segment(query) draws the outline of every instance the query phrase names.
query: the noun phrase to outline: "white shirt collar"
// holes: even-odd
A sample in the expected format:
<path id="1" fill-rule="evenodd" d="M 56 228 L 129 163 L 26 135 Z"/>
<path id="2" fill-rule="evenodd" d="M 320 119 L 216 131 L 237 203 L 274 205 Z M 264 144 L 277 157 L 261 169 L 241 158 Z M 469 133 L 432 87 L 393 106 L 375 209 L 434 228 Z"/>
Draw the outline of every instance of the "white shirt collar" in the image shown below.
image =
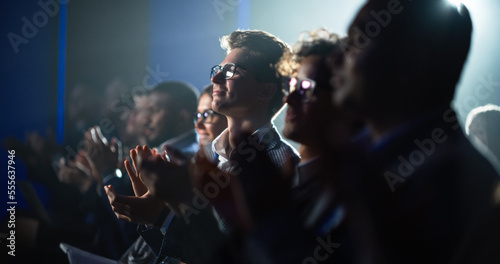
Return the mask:
<path id="1" fill-rule="evenodd" d="M 229 155 L 232 153 L 226 153 L 229 148 L 229 131 L 227 127 L 218 137 L 213 140 L 212 145 L 212 150 L 218 154 L 219 163 L 219 167 L 222 167 L 221 163 L 226 163 L 229 159 Z M 273 124 L 269 121 L 252 133 L 254 135 L 258 138 L 258 143 L 260 143 L 265 135 L 273 128 Z"/>

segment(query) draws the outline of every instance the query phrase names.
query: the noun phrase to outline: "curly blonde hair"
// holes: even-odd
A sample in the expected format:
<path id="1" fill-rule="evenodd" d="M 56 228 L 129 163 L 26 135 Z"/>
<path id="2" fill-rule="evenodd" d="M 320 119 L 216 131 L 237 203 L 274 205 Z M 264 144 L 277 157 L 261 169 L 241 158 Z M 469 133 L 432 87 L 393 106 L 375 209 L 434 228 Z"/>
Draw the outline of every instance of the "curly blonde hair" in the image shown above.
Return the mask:
<path id="1" fill-rule="evenodd" d="M 341 42 L 342 40 L 340 36 L 330 32 L 324 28 L 320 28 L 310 31 L 306 31 L 301 33 L 297 42 L 293 46 L 293 52 L 288 59 L 282 61 L 279 67 L 280 70 L 283 75 L 287 74 L 288 76 L 296 74 L 298 68 L 305 57 L 312 55 L 320 55 L 325 57 L 331 55 L 333 56 L 335 64 L 340 64 L 342 60 Z"/>

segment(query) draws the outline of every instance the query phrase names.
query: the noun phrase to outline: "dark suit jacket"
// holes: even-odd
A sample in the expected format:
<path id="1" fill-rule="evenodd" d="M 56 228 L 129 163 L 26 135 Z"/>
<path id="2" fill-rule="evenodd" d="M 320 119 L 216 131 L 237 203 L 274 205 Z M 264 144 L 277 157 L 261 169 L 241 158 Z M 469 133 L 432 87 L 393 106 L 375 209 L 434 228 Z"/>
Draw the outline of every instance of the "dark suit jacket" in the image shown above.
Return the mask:
<path id="1" fill-rule="evenodd" d="M 465 232 L 473 226 L 492 205 L 493 192 L 499 181 L 498 175 L 492 166 L 471 144 L 463 134 L 456 121 L 455 112 L 444 110 L 438 112 L 431 117 L 387 141 L 385 145 L 371 152 L 372 161 L 379 170 L 378 188 L 374 188 L 373 213 L 377 219 L 377 232 L 387 263 L 448 263 Z"/>
<path id="2" fill-rule="evenodd" d="M 295 150 L 290 145 L 283 141 L 274 126 L 260 141 L 253 136 L 249 136 L 229 155 L 233 165 L 232 170 L 241 183 L 247 204 L 253 217 L 257 218 L 268 213 L 267 208 L 272 208 L 272 202 L 281 202 L 288 193 L 279 191 L 284 189 L 289 190 L 288 182 L 281 177 L 281 168 L 288 166 L 292 168 L 298 163 L 300 158 Z M 160 243 L 158 243 L 157 235 L 153 235 L 150 229 L 140 230 L 141 235 L 153 249 L 159 260 L 170 257 L 176 258 L 188 263 L 216 263 L 221 262 L 228 258 L 227 253 L 221 251 L 226 249 L 233 239 L 230 228 L 224 225 L 223 220 L 214 218 L 212 207 L 208 206 L 196 214 L 190 215 L 190 224 L 180 218 L 174 218 L 168 228 Z M 207 156 L 215 159 L 215 153 L 209 148 Z M 268 207 L 262 205 L 269 205 Z"/>

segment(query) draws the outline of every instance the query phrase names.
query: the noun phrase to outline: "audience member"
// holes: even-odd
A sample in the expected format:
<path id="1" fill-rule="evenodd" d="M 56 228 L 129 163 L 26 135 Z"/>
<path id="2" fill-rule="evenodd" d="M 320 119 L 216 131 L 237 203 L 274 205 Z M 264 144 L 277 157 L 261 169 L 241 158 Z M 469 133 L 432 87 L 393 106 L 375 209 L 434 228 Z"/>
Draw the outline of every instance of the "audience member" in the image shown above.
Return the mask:
<path id="1" fill-rule="evenodd" d="M 355 182 L 360 182 L 362 174 L 366 174 L 368 168 L 362 153 L 351 144 L 352 130 L 352 118 L 335 106 L 332 100 L 332 93 L 335 86 L 330 81 L 342 67 L 343 59 L 339 37 L 323 29 L 304 33 L 294 47 L 294 75 L 289 80 L 285 100 L 288 105 L 283 132 L 284 136 L 301 144 L 299 150 L 302 159 L 296 169 L 292 200 L 298 207 L 303 226 L 315 239 L 312 245 L 316 246 L 316 237 L 334 240 L 340 248 L 328 258 L 328 263 L 363 263 L 368 261 L 371 256 L 369 245 L 371 237 L 366 210 L 361 203 L 364 193 L 361 185 L 356 186 Z M 302 253 L 300 249 L 292 250 L 296 255 L 300 251 L 304 260 L 313 254 L 314 246 Z"/>
<path id="2" fill-rule="evenodd" d="M 133 148 L 138 145 L 147 145 L 146 139 L 145 132 L 148 125 L 147 122 L 147 116 L 149 113 L 148 105 L 149 107 L 149 96 L 146 94 L 143 95 L 138 95 L 134 96 L 134 108 L 130 111 L 127 122 L 124 135 L 122 139 L 124 149 L 124 153 L 128 153 Z"/>
<path id="3" fill-rule="evenodd" d="M 225 116 L 218 113 L 212 110 L 213 90 L 213 84 L 209 84 L 211 85 L 206 86 L 202 92 L 199 99 L 195 125 L 199 140 L 199 145 L 200 149 L 204 147 L 209 145 L 227 126 L 227 119 Z"/>
<path id="4" fill-rule="evenodd" d="M 193 116 L 197 107 L 197 91 L 191 86 L 186 83 L 177 81 L 168 81 L 156 85 L 151 91 L 149 95 L 150 100 L 148 120 L 148 125 L 145 132 L 148 144 L 161 150 L 165 146 L 169 146 L 178 150 L 188 156 L 194 154 L 198 149 L 198 144 L 196 140 L 196 134 L 193 122 Z"/>
<path id="5" fill-rule="evenodd" d="M 346 50 L 345 83 L 334 91 L 334 99 L 341 105 L 355 112 L 365 119 L 368 128 L 358 142 L 363 142 L 379 172 L 380 185 L 371 189 L 378 195 L 371 199 L 380 205 L 373 208 L 377 221 L 378 242 L 382 247 L 385 263 L 446 263 L 450 261 L 462 237 L 492 206 L 493 192 L 498 183 L 498 176 L 492 166 L 470 143 L 459 128 L 455 112 L 449 108 L 469 49 L 472 26 L 468 11 L 463 5 L 459 7 L 440 0 L 405 1 L 396 6 L 390 1 L 370 0 L 362 7 L 350 27 Z M 379 30 L 376 38 L 372 33 L 374 23 L 379 23 L 375 15 L 381 13 L 388 14 L 390 22 Z"/>
<path id="6" fill-rule="evenodd" d="M 263 193 L 269 194 L 276 182 L 284 182 L 279 175 L 280 169 L 298 162 L 298 157 L 294 150 L 282 140 L 270 121 L 283 105 L 281 88 L 282 78 L 275 67 L 285 53 L 289 52 L 287 45 L 267 32 L 247 30 L 248 31 L 236 31 L 222 39 L 222 44 L 229 52 L 221 65 L 213 66 L 211 75 L 214 85 L 212 109 L 228 117 L 228 128 L 212 142 L 212 153 L 199 155 L 211 157 L 226 174 L 224 178 L 232 182 L 240 181 L 243 187 L 242 198 L 254 217 L 259 215 Z M 196 207 L 190 199 L 180 199 L 174 195 L 183 197 L 187 192 L 192 199 L 192 187 L 188 184 L 179 184 L 179 180 L 187 179 L 186 171 L 181 175 L 176 175 L 180 171 L 173 168 L 174 164 L 169 162 L 144 148 L 144 155 L 152 158 L 140 158 L 138 164 L 139 171 L 150 192 L 165 200 L 176 212 L 180 212 L 183 218 L 173 218 L 163 237 L 163 242 L 151 241 L 150 246 L 162 246 L 154 250 L 161 259 L 168 255 L 191 263 L 205 263 L 213 257 L 220 244 L 217 238 L 238 229 L 248 227 L 242 221 L 250 220 L 236 217 L 232 200 L 220 207 L 215 207 L 215 219 L 211 208 L 202 208 L 194 213 L 182 205 L 188 204 L 191 209 Z M 232 195 L 231 189 L 221 185 L 221 196 Z M 117 202 L 111 194 L 110 201 L 114 207 Z M 259 163 L 262 159 L 268 161 L 268 165 Z M 200 188 L 198 192 L 204 192 L 208 188 Z M 265 174 L 266 167 L 271 169 Z"/>
<path id="7" fill-rule="evenodd" d="M 145 117 L 145 135 L 148 143 L 162 150 L 168 147 L 175 149 L 181 152 L 184 158 L 192 156 L 199 149 L 194 128 L 193 118 L 196 108 L 197 94 L 193 87 L 185 83 L 176 81 L 170 81 L 157 84 L 148 95 L 147 115 Z M 105 188 L 108 198 L 117 202 L 111 203 L 118 218 L 132 222 L 151 225 L 157 223 L 161 226 L 169 211 L 165 203 L 157 199 L 144 187 L 139 170 L 134 171 L 129 161 L 124 161 L 136 197 L 117 193 L 112 185 Z M 155 260 L 155 256 L 151 249 L 141 237 L 122 255 L 120 261 L 124 263 L 149 263 Z M 140 213 L 129 212 L 126 216 L 119 208 L 121 203 L 136 205 L 131 207 Z M 137 154 L 142 152 L 140 146 L 130 151 L 132 160 L 135 166 Z"/>
<path id="8" fill-rule="evenodd" d="M 450 106 L 471 44 L 472 20 L 465 5 L 456 6 L 445 0 L 367 0 L 352 22 L 344 39 L 323 29 L 302 34 L 292 53 L 288 45 L 272 34 L 259 30 L 237 30 L 221 38 L 221 46 L 227 53 L 221 63 L 210 68 L 211 83 L 201 93 L 185 82 L 169 81 L 158 84 L 145 94 L 134 97 L 134 108 L 125 112 L 116 111 L 116 99 L 126 91 L 127 85 L 119 79 L 109 82 L 101 99 L 97 97 L 99 85 L 91 82 L 75 84 L 68 92 L 65 149 L 56 146 L 54 134 L 46 141 L 37 133 L 27 134 L 27 144 L 11 139 L 5 142 L 28 166 L 29 180 L 43 184 L 48 188 L 51 207 L 49 215 L 30 215 L 20 210 L 15 218 L 22 250 L 28 249 L 35 254 L 20 259 L 32 262 L 53 255 L 52 262 L 62 262 L 58 244 L 64 242 L 110 258 L 119 258 L 118 263 L 189 263 L 416 263 L 484 264 L 500 262 L 500 141 L 500 106 L 488 105 L 472 109 L 464 126 L 469 141 L 460 128 L 455 111 Z M 283 131 L 285 137 L 301 144 L 298 152 L 281 138 L 272 121 L 288 103 Z M 117 129 L 108 133 L 97 126 L 99 118 L 110 118 Z M 361 132 L 356 130 L 361 120 L 364 127 Z M 81 132 L 84 137 L 76 147 Z"/>

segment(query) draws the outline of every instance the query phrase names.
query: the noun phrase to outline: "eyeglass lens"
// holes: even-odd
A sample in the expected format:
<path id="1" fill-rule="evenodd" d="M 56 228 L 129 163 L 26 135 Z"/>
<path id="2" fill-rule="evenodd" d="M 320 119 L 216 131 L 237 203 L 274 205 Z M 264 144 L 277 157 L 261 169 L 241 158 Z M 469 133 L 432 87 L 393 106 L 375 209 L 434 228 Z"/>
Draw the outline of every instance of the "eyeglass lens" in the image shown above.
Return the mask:
<path id="1" fill-rule="evenodd" d="M 228 63 L 223 66 L 217 65 L 212 68 L 210 78 L 212 78 L 216 75 L 222 71 L 224 76 L 225 76 L 225 79 L 229 79 L 233 77 L 236 67 L 236 65 L 232 63 Z"/>
<path id="2" fill-rule="evenodd" d="M 201 117 L 203 123 L 211 123 L 213 118 L 214 112 L 211 110 L 207 110 L 201 113 L 197 113 L 196 116 L 196 121 L 200 120 Z"/>
<path id="3" fill-rule="evenodd" d="M 289 84 L 287 88 L 286 94 L 288 94 L 292 93 L 297 90 L 301 96 L 304 100 L 308 100 L 311 95 L 315 85 L 314 81 L 308 79 L 304 79 L 290 78 Z"/>

